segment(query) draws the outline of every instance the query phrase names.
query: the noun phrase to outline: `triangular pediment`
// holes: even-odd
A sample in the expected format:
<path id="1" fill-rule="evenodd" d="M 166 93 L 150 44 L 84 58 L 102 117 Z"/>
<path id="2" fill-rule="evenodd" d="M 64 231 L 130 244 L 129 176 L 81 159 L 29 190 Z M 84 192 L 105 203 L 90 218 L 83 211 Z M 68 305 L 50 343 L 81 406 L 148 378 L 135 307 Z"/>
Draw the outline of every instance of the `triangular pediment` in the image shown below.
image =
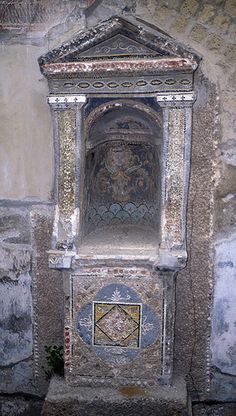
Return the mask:
<path id="1" fill-rule="evenodd" d="M 139 58 L 147 57 L 160 59 L 163 58 L 187 58 L 193 62 L 198 63 L 201 58 L 193 51 L 187 49 L 178 43 L 172 38 L 158 29 L 145 23 L 136 20 L 128 21 L 120 17 L 115 16 L 84 32 L 79 33 L 75 38 L 68 42 L 40 57 L 39 62 L 41 69 L 45 64 L 64 63 L 76 62 L 89 60 L 110 59 Z"/>
<path id="2" fill-rule="evenodd" d="M 77 58 L 84 57 L 97 57 L 95 58 L 104 57 L 140 56 L 153 55 L 158 55 L 158 52 L 157 52 L 143 44 L 132 39 L 120 33 L 114 36 L 79 54 Z"/>

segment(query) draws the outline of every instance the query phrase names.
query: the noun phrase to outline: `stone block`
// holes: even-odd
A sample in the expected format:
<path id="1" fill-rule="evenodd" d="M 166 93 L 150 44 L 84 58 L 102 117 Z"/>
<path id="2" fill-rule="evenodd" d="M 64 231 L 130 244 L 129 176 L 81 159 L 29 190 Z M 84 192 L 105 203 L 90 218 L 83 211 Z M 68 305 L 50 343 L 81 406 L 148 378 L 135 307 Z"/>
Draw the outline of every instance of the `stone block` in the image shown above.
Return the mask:
<path id="1" fill-rule="evenodd" d="M 0 412 L 1 416 L 40 416 L 40 414 L 42 409 L 43 401 L 39 399 L 28 399 L 21 397 L 0 397 Z"/>
<path id="2" fill-rule="evenodd" d="M 20 210 L 11 209 L 7 208 L 0 208 L 0 241 L 3 241 L 7 243 L 24 244 L 30 244 L 30 231 L 29 222 L 27 216 L 27 212 Z"/>
<path id="3" fill-rule="evenodd" d="M 231 402 L 235 402 L 236 392 L 236 377 L 225 373 L 223 373 L 215 367 L 213 369 L 211 373 L 211 399 L 216 401 L 223 402 L 229 401 Z M 235 416 L 235 413 L 233 413 L 233 416 Z"/>
<path id="4" fill-rule="evenodd" d="M 201 23 L 206 23 L 214 16 L 215 12 L 215 7 L 213 5 L 207 4 L 208 5 L 204 5 L 203 9 L 199 14 L 197 20 Z"/>
<path id="5" fill-rule="evenodd" d="M 236 44 L 229 44 L 226 48 L 224 52 L 224 54 L 225 58 L 231 62 L 236 60 Z"/>
<path id="6" fill-rule="evenodd" d="M 225 7 L 224 8 L 227 13 L 229 13 L 230 16 L 235 17 L 236 15 L 236 4 L 235 0 L 227 0 L 225 4 Z"/>
<path id="7" fill-rule="evenodd" d="M 107 387 L 94 388 L 88 387 L 68 387 L 63 378 L 55 377 L 51 380 L 41 416 L 68 416 L 119 416 L 123 415 L 132 416 L 191 416 L 188 406 L 187 393 L 185 383 L 182 379 L 175 380 L 173 386 L 160 386 L 155 389 L 143 389 L 139 387 L 130 386 L 122 387 L 116 389 Z"/>
<path id="8" fill-rule="evenodd" d="M 208 32 L 206 28 L 204 26 L 200 25 L 195 25 L 192 30 L 190 34 L 190 38 L 194 41 L 196 42 L 200 42 L 204 39 L 205 39 L 208 34 Z"/>
<path id="9" fill-rule="evenodd" d="M 219 36 L 215 34 L 210 34 L 212 35 L 209 35 L 206 41 L 206 44 L 209 50 L 209 51 L 218 52 L 222 48 L 224 44 L 224 40 Z"/>
<path id="10" fill-rule="evenodd" d="M 236 24 L 231 24 L 229 28 L 229 34 L 230 40 L 231 38 L 234 43 L 236 36 Z"/>
<path id="11" fill-rule="evenodd" d="M 32 307 L 31 284 L 31 278 L 28 273 L 19 276 L 18 280 L 13 280 L 6 276 L 0 280 L 0 328 L 0 360 L 1 366 L 8 366 L 30 357 L 32 353 Z"/>
<path id="12" fill-rule="evenodd" d="M 199 4 L 199 2 L 195 0 L 185 0 L 182 5 L 181 8 L 181 13 L 182 13 L 189 16 L 194 16 L 198 8 Z"/>
<path id="13" fill-rule="evenodd" d="M 23 247 L 19 247 L 12 245 L 2 244 L 0 247 L 0 278 L 7 276 L 11 279 L 17 279 L 20 274 L 26 273 L 31 270 L 31 251 L 27 248 Z"/>
<path id="14" fill-rule="evenodd" d="M 222 33 L 226 32 L 230 24 L 230 18 L 227 16 L 223 14 L 219 14 L 214 18 L 213 25 Z"/>
<path id="15" fill-rule="evenodd" d="M 190 20 L 187 16 L 178 16 L 177 18 L 172 24 L 173 30 L 174 28 L 177 32 L 181 32 L 185 30 Z"/>
<path id="16" fill-rule="evenodd" d="M 218 206 L 217 204 L 216 212 L 215 223 L 218 228 L 218 230 L 227 230 L 230 226 L 231 230 L 235 230 L 236 218 L 236 195 L 232 193 L 227 193 L 222 199 L 218 201 Z M 235 179 L 234 181 L 234 186 L 235 184 Z"/>
<path id="17" fill-rule="evenodd" d="M 236 139 L 229 139 L 228 141 L 222 144 L 220 148 L 221 152 L 221 159 L 227 164 L 232 166 L 236 166 Z"/>
<path id="18" fill-rule="evenodd" d="M 158 21 L 159 20 L 162 24 L 162 22 L 166 22 L 170 23 L 171 13 L 172 15 L 170 8 L 165 6 L 162 6 L 161 8 L 157 10 Z"/>
<path id="19" fill-rule="evenodd" d="M 225 93 L 222 98 L 223 109 L 225 112 L 235 114 L 236 112 L 236 106 L 235 95 L 232 91 L 232 93 Z"/>
<path id="20" fill-rule="evenodd" d="M 231 238 L 218 241 L 215 246 L 215 279 L 214 300 L 212 326 L 211 351 L 212 357 L 212 364 L 223 373 L 236 376 L 236 351 L 235 347 L 236 335 L 236 265 L 235 261 L 236 253 L 236 235 L 232 235 Z"/>
<path id="21" fill-rule="evenodd" d="M 234 71 L 229 78 L 228 83 L 229 87 L 234 90 L 236 90 L 236 71 Z"/>
<path id="22" fill-rule="evenodd" d="M 23 361 L 11 366 L 5 367 L 0 368 L 1 373 L 0 382 L 0 391 L 3 393 L 12 394 L 16 394 L 17 392 L 31 394 L 37 394 L 37 389 L 35 383 L 33 372 L 33 361 L 30 357 L 30 359 Z"/>

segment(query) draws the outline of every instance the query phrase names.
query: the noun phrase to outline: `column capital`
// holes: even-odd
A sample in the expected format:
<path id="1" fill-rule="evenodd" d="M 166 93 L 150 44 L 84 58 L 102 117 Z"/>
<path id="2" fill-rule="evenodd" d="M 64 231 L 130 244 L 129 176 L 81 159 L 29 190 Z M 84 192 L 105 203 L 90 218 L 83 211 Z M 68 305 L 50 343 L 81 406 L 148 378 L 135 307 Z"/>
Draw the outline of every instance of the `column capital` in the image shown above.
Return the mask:
<path id="1" fill-rule="evenodd" d="M 86 103 L 87 99 L 86 95 L 80 94 L 82 95 L 51 95 L 47 97 L 48 104 L 52 106 L 54 108 L 66 108 L 70 106 L 75 106 L 81 108 Z"/>
<path id="2" fill-rule="evenodd" d="M 195 101 L 196 99 L 196 95 L 195 91 L 183 91 L 181 92 L 173 92 L 159 93 L 156 95 L 156 99 L 158 103 L 161 107 L 174 107 L 178 106 L 179 107 L 192 105 Z"/>

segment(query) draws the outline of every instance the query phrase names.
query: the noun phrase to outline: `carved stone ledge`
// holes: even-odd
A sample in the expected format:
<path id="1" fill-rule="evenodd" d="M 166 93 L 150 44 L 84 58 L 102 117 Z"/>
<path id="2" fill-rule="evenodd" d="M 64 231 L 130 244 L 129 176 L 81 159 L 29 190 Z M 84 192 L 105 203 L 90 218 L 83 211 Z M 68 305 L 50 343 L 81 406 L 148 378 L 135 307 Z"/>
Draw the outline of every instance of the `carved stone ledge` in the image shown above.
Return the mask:
<path id="1" fill-rule="evenodd" d="M 153 59 L 121 61 L 111 61 L 107 60 L 99 61 L 72 62 L 60 63 L 55 63 L 45 64 L 43 67 L 43 72 L 45 76 L 57 76 L 61 74 L 80 74 L 87 73 L 85 74 L 98 73 L 114 73 L 118 71 L 124 73 L 130 72 L 137 73 L 145 71 L 146 73 L 154 71 L 157 72 L 183 70 L 193 70 L 193 68 L 190 60 L 186 59 L 178 58 L 174 58 L 170 59 Z"/>
<path id="2" fill-rule="evenodd" d="M 183 93 L 181 92 L 177 92 L 161 93 L 156 95 L 157 102 L 158 102 L 160 106 L 175 106 L 191 105 L 195 102 L 196 98 L 196 94 L 195 91 L 183 91 Z"/>
<path id="3" fill-rule="evenodd" d="M 186 266 L 187 258 L 187 251 L 185 250 L 178 250 L 180 251 L 175 250 L 171 251 L 166 249 L 160 249 L 159 252 L 159 257 L 154 267 L 158 270 L 169 270 L 176 271 L 176 272 L 182 269 Z"/>
<path id="4" fill-rule="evenodd" d="M 64 251 L 57 251 L 52 250 L 48 251 L 49 256 L 48 259 L 49 268 L 54 269 L 69 269 L 71 268 L 72 260 L 75 255 L 75 252 L 71 251 L 67 251 L 63 252 Z"/>
<path id="5" fill-rule="evenodd" d="M 49 104 L 54 107 L 62 108 L 68 106 L 72 104 L 74 104 L 77 106 L 83 106 L 86 101 L 86 96 L 84 95 L 63 95 L 65 96 L 58 95 L 54 95 L 52 96 L 48 96 L 48 104 Z"/>

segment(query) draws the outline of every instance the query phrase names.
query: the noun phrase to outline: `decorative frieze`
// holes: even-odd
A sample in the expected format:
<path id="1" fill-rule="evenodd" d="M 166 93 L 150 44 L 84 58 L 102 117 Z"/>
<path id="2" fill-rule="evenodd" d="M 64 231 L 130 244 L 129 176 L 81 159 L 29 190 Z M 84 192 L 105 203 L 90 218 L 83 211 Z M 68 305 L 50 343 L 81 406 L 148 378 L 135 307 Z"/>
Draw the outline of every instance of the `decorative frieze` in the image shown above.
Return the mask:
<path id="1" fill-rule="evenodd" d="M 94 93 L 98 94 L 111 93 L 157 93 L 165 91 L 185 91 L 192 90 L 193 78 L 191 73 L 180 74 L 176 73 L 164 73 L 152 75 L 143 74 L 140 76 L 129 76 L 131 75 L 122 76 L 122 74 L 113 75 L 109 77 L 108 74 L 98 80 L 93 77 L 88 77 L 88 75 L 81 77 L 74 76 L 69 79 L 63 78 L 56 78 L 49 79 L 49 85 L 51 93 L 60 93 L 66 94 L 73 93 L 83 93 L 90 94 Z M 57 102 L 59 103 L 64 101 L 64 97 L 56 97 Z M 71 103 L 75 99 L 76 102 L 77 96 L 71 95 Z M 56 102 L 54 97 L 48 97 L 52 102 Z M 182 99 L 182 93 L 181 97 L 176 99 Z M 163 96 L 163 100 L 165 100 L 165 96 Z"/>

